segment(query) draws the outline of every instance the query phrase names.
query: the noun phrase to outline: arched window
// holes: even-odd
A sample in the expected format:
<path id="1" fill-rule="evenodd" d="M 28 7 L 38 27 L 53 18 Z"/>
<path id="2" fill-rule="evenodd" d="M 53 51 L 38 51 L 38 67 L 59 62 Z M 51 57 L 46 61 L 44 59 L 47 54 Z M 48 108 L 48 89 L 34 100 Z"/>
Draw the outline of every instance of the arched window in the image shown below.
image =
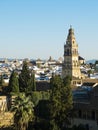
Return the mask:
<path id="1" fill-rule="evenodd" d="M 69 49 L 67 49 L 67 55 L 69 55 Z"/>

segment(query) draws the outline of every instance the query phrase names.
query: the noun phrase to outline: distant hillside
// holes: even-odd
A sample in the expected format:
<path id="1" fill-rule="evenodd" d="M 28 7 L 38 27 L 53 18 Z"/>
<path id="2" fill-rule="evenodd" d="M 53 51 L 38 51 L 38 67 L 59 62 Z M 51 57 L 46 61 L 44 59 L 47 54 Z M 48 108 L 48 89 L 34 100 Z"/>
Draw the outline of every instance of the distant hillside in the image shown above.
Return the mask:
<path id="1" fill-rule="evenodd" d="M 91 63 L 94 64 L 96 60 L 98 60 L 98 59 L 93 59 L 91 60 L 86 61 L 87 64 Z"/>

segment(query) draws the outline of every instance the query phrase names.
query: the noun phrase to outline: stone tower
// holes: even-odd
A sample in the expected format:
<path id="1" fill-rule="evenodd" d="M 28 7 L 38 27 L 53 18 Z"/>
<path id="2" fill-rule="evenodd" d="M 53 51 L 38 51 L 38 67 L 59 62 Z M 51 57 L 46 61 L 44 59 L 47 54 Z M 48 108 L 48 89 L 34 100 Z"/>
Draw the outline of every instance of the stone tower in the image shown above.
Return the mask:
<path id="1" fill-rule="evenodd" d="M 80 65 L 79 60 L 78 45 L 76 42 L 75 36 L 74 33 L 74 29 L 73 31 L 72 27 L 70 27 L 67 38 L 66 43 L 64 46 L 64 61 L 62 69 L 62 78 L 63 78 L 69 75 L 70 76 L 73 78 L 79 78 L 80 79 L 81 78 Z"/>

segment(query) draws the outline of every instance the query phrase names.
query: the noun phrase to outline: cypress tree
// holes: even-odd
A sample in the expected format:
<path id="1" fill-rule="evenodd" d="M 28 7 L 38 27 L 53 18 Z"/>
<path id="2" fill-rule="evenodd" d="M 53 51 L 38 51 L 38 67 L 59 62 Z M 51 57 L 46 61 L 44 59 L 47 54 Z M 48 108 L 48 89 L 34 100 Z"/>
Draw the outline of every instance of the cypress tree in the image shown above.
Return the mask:
<path id="1" fill-rule="evenodd" d="M 24 61 L 23 65 L 22 70 L 19 76 L 19 84 L 20 92 L 31 93 L 31 92 L 36 90 L 35 76 L 33 72 L 32 74 L 29 69 L 26 61 Z"/>
<path id="2" fill-rule="evenodd" d="M 19 88 L 18 75 L 15 71 L 13 71 L 10 77 L 9 84 L 9 92 L 12 93 L 18 93 L 19 92 Z"/>
<path id="3" fill-rule="evenodd" d="M 52 91 L 50 97 L 50 125 L 52 121 L 52 126 L 51 130 L 53 130 L 56 128 L 52 128 L 55 126 L 59 128 L 57 129 L 63 130 L 64 127 L 65 129 L 65 126 L 69 123 L 69 119 L 68 117 L 70 112 L 72 108 L 72 96 L 70 86 L 69 78 L 67 79 L 66 80 L 66 81 L 60 78 L 62 77 L 58 76 L 53 76 L 51 80 L 51 87 Z M 54 126 L 53 124 L 54 121 Z"/>
<path id="4" fill-rule="evenodd" d="M 19 84 L 20 92 L 27 92 L 29 87 L 30 81 L 30 72 L 26 61 L 24 61 L 23 64 L 22 70 L 19 76 Z"/>
<path id="5" fill-rule="evenodd" d="M 31 74 L 31 89 L 34 91 L 36 91 L 36 85 L 35 76 L 34 72 L 32 73 Z"/>

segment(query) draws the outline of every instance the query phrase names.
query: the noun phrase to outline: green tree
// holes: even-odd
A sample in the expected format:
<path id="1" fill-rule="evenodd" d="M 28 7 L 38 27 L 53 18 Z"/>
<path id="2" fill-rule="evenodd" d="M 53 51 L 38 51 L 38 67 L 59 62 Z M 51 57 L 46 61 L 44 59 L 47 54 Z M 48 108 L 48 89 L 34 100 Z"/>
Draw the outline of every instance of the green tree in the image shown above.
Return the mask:
<path id="1" fill-rule="evenodd" d="M 32 90 L 35 91 L 36 91 L 36 85 L 35 76 L 34 72 L 32 73 L 31 74 L 31 82 Z"/>
<path id="2" fill-rule="evenodd" d="M 92 74 L 92 70 L 91 69 L 87 71 L 88 75 L 89 79 L 90 78 L 90 74 Z"/>
<path id="3" fill-rule="evenodd" d="M 66 109 L 65 112 L 66 112 L 66 117 L 65 116 L 66 120 L 65 121 L 66 121 L 66 125 L 67 125 L 67 122 L 69 124 L 70 123 L 70 120 L 69 119 L 70 119 L 70 116 L 72 116 L 72 113 L 71 113 L 73 109 L 73 98 L 72 98 L 71 80 L 72 78 L 70 76 L 67 76 L 63 79 L 63 83 L 64 83 L 64 93 L 63 94 L 64 94 L 64 98 L 66 99 L 64 100 L 65 102 L 64 102 L 64 105 L 65 105 Z M 68 118 L 69 117 L 69 118 Z"/>
<path id="4" fill-rule="evenodd" d="M 2 74 L 0 77 L 0 86 L 3 86 L 4 82 Z"/>
<path id="5" fill-rule="evenodd" d="M 35 107 L 42 98 L 41 92 L 35 91 L 33 91 L 31 95 L 31 99 L 34 104 Z"/>
<path id="6" fill-rule="evenodd" d="M 26 61 L 24 61 L 23 65 L 22 70 L 19 76 L 19 84 L 20 92 L 31 93 L 33 89 L 35 92 L 36 88 L 35 77 L 34 73 L 31 73 L 29 69 Z"/>
<path id="7" fill-rule="evenodd" d="M 63 130 L 64 129 L 67 124 L 68 126 L 69 120 L 69 114 L 72 108 L 72 97 L 71 90 L 70 86 L 71 82 L 67 76 L 65 81 L 65 79 L 61 79 L 61 77 L 59 76 L 53 76 L 51 80 L 51 87 L 52 91 L 50 97 L 50 123 L 52 127 L 51 130 L 55 130 L 57 128 L 61 130 Z"/>
<path id="8" fill-rule="evenodd" d="M 34 108 L 33 110 L 34 106 L 29 97 L 26 97 L 24 93 L 20 93 L 22 94 L 19 94 L 19 96 L 15 98 L 12 106 L 12 110 L 14 113 L 14 122 L 16 130 L 26 130 L 28 127 L 28 122 L 32 120 L 33 118 L 34 120 Z"/>
<path id="9" fill-rule="evenodd" d="M 19 93 L 19 87 L 18 74 L 14 71 L 13 71 L 10 77 L 9 84 L 9 92 L 12 93 L 16 94 Z"/>

